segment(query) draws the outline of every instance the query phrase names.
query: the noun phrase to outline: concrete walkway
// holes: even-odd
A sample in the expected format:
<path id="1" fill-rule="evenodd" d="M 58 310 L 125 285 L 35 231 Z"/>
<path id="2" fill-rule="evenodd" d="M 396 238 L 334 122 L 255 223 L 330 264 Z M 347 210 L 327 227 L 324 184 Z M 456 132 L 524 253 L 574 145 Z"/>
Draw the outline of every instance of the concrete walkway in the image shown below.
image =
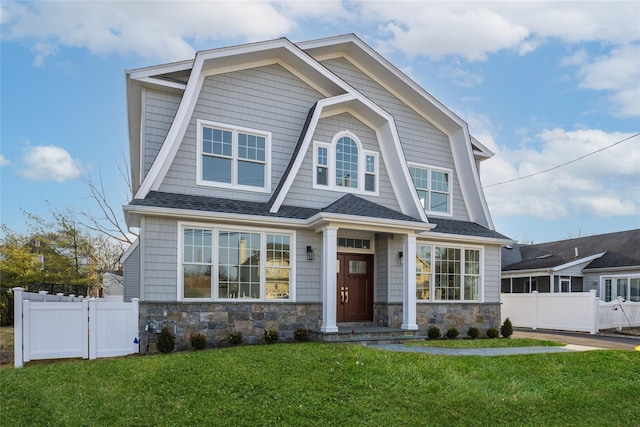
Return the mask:
<path id="1" fill-rule="evenodd" d="M 593 335 L 582 333 L 518 329 L 514 331 L 513 338 L 529 338 L 562 342 L 565 346 L 550 347 L 546 346 L 495 348 L 475 348 L 463 349 L 420 346 L 407 346 L 403 344 L 373 344 L 368 346 L 391 351 L 420 353 L 438 355 L 471 356 L 496 356 L 530 354 L 556 353 L 580 351 L 611 349 L 633 350 L 640 347 L 640 337 L 634 337 L 619 335 L 611 335 L 599 334 Z"/>
<path id="2" fill-rule="evenodd" d="M 407 346 L 403 344 L 376 344 L 374 345 L 368 345 L 369 347 L 398 352 L 407 352 L 438 355 L 465 356 L 497 356 L 546 353 L 556 353 L 578 351 L 593 348 L 579 348 L 576 345 L 575 348 L 563 347 L 559 346 L 553 347 L 540 346 L 530 347 L 489 348 L 472 348 L 466 349 L 433 347 L 423 346 Z"/>

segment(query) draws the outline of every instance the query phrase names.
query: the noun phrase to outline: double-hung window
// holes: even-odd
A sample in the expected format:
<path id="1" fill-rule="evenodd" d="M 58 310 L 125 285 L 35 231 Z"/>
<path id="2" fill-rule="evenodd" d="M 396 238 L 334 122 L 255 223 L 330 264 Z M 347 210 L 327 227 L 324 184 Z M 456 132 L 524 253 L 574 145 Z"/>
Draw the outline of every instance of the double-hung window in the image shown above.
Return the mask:
<path id="1" fill-rule="evenodd" d="M 378 153 L 363 149 L 360 141 L 355 135 L 349 132 L 340 132 L 334 138 L 333 143 L 314 142 L 314 188 L 325 188 L 340 191 L 360 193 L 378 193 Z"/>
<path id="2" fill-rule="evenodd" d="M 198 151 L 197 184 L 202 185 L 244 189 L 255 191 L 270 191 L 269 178 L 270 174 L 269 169 L 270 133 L 243 128 L 233 127 L 216 123 L 198 120 Z"/>
<path id="3" fill-rule="evenodd" d="M 481 251 L 477 249 L 427 245 L 418 243 L 416 250 L 416 294 L 417 300 L 446 301 L 480 301 L 481 274 Z"/>
<path id="4" fill-rule="evenodd" d="M 421 205 L 428 213 L 443 214 L 451 214 L 451 172 L 448 170 L 414 164 L 410 164 L 409 168 Z"/>
<path id="5" fill-rule="evenodd" d="M 181 228 L 182 243 L 181 265 L 181 298 L 187 300 L 235 300 L 240 299 L 263 300 L 293 300 L 293 290 L 291 256 L 293 249 L 294 234 L 285 232 L 253 230 L 235 230 L 224 227 L 207 228 L 185 226 Z"/>

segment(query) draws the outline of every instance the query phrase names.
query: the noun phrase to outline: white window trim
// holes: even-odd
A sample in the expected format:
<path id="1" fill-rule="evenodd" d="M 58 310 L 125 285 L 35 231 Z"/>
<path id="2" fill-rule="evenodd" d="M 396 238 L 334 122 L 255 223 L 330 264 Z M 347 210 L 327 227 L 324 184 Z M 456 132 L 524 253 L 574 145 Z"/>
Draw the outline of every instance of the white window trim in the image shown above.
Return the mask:
<path id="1" fill-rule="evenodd" d="M 236 126 L 199 119 L 197 121 L 196 152 L 197 152 L 196 171 L 196 184 L 200 186 L 213 187 L 252 192 L 271 193 L 271 142 L 272 136 L 271 132 Z M 220 129 L 232 132 L 232 154 L 230 158 L 232 162 L 231 175 L 232 183 L 225 183 L 205 180 L 202 178 L 203 166 L 203 131 L 204 127 Z M 238 142 L 238 132 L 260 136 L 265 138 L 265 168 L 264 187 L 260 187 L 237 184 Z"/>
<path id="2" fill-rule="evenodd" d="M 631 279 L 640 279 L 640 274 L 631 273 L 629 274 L 623 274 L 611 275 L 613 274 L 604 275 L 600 277 L 599 294 L 601 300 L 607 302 L 605 299 L 605 282 L 608 278 L 612 280 L 612 297 L 610 302 L 616 301 L 618 297 L 617 292 L 617 279 L 627 279 L 627 301 L 629 301 L 631 288 Z M 614 294 L 616 295 L 614 299 Z"/>
<path id="3" fill-rule="evenodd" d="M 347 130 L 339 132 L 334 136 L 331 143 L 313 140 L 313 189 L 328 190 L 347 193 L 379 196 L 379 178 L 380 174 L 379 165 L 379 152 L 364 149 L 360 140 L 355 134 Z M 358 188 L 345 187 L 336 185 L 335 181 L 336 165 L 336 157 L 335 152 L 337 141 L 344 136 L 351 138 L 356 144 L 358 148 Z M 327 185 L 317 184 L 317 169 L 318 165 L 317 158 L 317 151 L 318 147 L 323 147 L 327 148 L 328 160 L 327 171 L 328 177 L 328 181 Z M 375 191 L 365 191 L 366 160 L 366 156 L 373 156 L 375 160 Z"/>
<path id="4" fill-rule="evenodd" d="M 485 258 L 484 251 L 484 247 L 480 246 L 466 245 L 457 245 L 448 243 L 432 242 L 417 241 L 416 246 L 431 246 L 431 266 L 429 292 L 430 297 L 429 300 L 416 299 L 417 304 L 445 304 L 468 303 L 480 303 L 484 302 L 484 277 L 485 279 L 484 264 Z M 464 286 L 465 250 L 475 250 L 479 251 L 480 258 L 479 263 L 479 280 L 478 299 L 472 300 L 468 299 L 452 300 L 435 300 L 435 276 L 436 272 L 434 267 L 435 247 L 458 249 L 461 251 L 461 280 L 460 284 L 461 288 L 461 295 L 464 295 Z"/>
<path id="5" fill-rule="evenodd" d="M 423 164 L 412 162 L 407 162 L 408 167 L 424 169 L 428 171 L 428 181 L 429 189 L 427 190 L 429 199 L 426 206 L 430 206 L 430 200 L 432 191 L 431 186 L 431 172 L 433 171 L 447 173 L 449 178 L 449 184 L 448 201 L 447 212 L 432 211 L 427 208 L 424 208 L 425 212 L 431 215 L 438 216 L 445 216 L 449 217 L 453 216 L 453 170 L 448 168 L 439 167 Z M 411 183 L 415 191 L 417 191 L 412 178 Z"/>
<path id="6" fill-rule="evenodd" d="M 177 257 L 177 282 L 178 286 L 177 295 L 178 301 L 197 302 L 251 302 L 284 303 L 296 302 L 296 267 L 297 263 L 296 240 L 296 232 L 287 230 L 267 228 L 227 226 L 220 224 L 185 222 L 178 222 Z M 260 273 L 260 298 L 218 298 L 218 290 L 219 263 L 212 260 L 218 260 L 218 235 L 219 231 L 228 232 L 243 232 L 260 234 L 260 254 L 266 254 L 267 234 L 289 235 L 290 241 L 289 299 L 265 299 L 266 287 L 266 257 L 261 256 Z M 212 234 L 212 255 L 211 288 L 211 298 L 184 298 L 184 230 L 188 228 L 210 230 Z"/>

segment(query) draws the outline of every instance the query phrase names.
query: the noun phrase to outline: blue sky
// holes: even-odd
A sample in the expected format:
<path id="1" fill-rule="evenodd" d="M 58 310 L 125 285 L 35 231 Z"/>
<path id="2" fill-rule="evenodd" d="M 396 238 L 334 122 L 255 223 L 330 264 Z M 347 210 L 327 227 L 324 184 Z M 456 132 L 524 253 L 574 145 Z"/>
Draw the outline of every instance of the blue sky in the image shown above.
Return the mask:
<path id="1" fill-rule="evenodd" d="M 49 207 L 70 207 L 90 213 L 96 210 L 80 177 L 87 170 L 103 179 L 112 206 L 127 203 L 127 187 L 120 173 L 128 148 L 124 70 L 192 58 L 195 51 L 281 37 L 297 42 L 353 32 L 469 123 L 471 133 L 497 155 L 482 164 L 482 182 L 497 230 L 518 241 L 539 242 L 640 228 L 640 136 L 628 139 L 640 130 L 640 2 L 392 2 L 388 1 L 200 2 L 1 2 L 1 54 L 0 214 L 2 223 L 17 231 L 26 231 L 22 210 L 48 217 Z M 582 157 L 587 157 L 546 173 L 500 185 L 492 185 L 549 169 Z"/>

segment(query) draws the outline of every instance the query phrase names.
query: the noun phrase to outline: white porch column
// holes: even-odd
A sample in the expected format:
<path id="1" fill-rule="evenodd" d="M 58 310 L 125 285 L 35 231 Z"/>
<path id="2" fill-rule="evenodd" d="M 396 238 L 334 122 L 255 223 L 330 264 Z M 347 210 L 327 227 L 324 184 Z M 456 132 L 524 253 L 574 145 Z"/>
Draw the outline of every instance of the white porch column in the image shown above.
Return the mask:
<path id="1" fill-rule="evenodd" d="M 416 237 L 414 233 L 403 236 L 403 320 L 401 328 L 407 330 L 418 330 L 416 319 Z"/>
<path id="2" fill-rule="evenodd" d="M 323 237 L 322 257 L 321 268 L 322 296 L 322 321 L 321 332 L 337 332 L 338 328 L 336 322 L 336 313 L 337 309 L 336 304 L 337 293 L 336 284 L 337 236 L 337 227 L 328 226 L 322 229 Z"/>

